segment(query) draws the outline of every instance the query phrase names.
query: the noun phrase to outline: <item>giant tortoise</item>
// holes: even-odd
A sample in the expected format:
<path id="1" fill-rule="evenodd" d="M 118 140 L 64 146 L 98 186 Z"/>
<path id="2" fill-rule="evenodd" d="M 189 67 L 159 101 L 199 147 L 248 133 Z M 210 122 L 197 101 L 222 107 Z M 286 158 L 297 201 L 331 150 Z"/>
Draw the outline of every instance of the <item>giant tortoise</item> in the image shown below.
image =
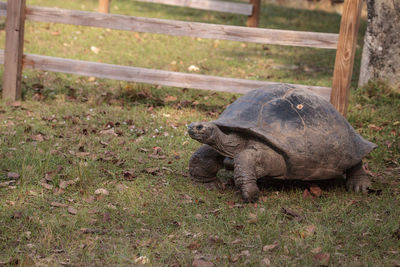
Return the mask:
<path id="1" fill-rule="evenodd" d="M 362 158 L 375 148 L 375 144 L 368 141 L 361 137 L 341 114 L 326 100 L 307 89 L 298 89 L 286 84 L 268 86 L 254 90 L 239 98 L 225 109 L 217 120 L 210 122 L 193 122 L 188 127 L 188 133 L 194 139 L 204 144 L 190 157 L 189 168 L 190 176 L 196 181 L 204 183 L 214 181 L 219 170 L 225 166 L 233 166 L 235 185 L 241 189 L 242 198 L 246 201 L 255 201 L 259 193 L 256 180 L 263 177 L 281 179 L 310 181 L 330 179 L 345 175 L 347 189 L 357 192 L 365 192 L 371 183 L 368 176 L 362 168 Z"/>

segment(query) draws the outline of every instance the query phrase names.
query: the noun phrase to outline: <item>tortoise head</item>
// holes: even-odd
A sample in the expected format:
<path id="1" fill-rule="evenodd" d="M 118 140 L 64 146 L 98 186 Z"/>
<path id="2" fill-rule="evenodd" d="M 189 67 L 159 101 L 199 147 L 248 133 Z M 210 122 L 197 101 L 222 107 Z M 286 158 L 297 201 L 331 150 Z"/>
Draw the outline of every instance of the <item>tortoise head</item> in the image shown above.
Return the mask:
<path id="1" fill-rule="evenodd" d="M 192 138 L 202 143 L 207 144 L 212 143 L 216 138 L 219 131 L 218 127 L 214 124 L 209 122 L 193 122 L 195 123 L 191 123 L 188 127 L 188 132 L 191 138 Z"/>

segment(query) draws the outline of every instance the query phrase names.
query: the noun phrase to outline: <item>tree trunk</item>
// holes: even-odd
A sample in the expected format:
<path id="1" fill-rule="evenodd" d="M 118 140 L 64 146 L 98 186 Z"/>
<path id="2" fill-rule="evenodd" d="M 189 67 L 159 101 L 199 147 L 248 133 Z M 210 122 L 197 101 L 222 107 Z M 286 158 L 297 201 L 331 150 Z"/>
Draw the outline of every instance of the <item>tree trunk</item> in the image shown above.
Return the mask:
<path id="1" fill-rule="evenodd" d="M 400 91 L 400 0 L 367 0 L 368 18 L 368 25 L 364 41 L 359 82 L 359 86 L 365 85 L 368 81 L 373 79 L 385 81 L 394 88 Z"/>

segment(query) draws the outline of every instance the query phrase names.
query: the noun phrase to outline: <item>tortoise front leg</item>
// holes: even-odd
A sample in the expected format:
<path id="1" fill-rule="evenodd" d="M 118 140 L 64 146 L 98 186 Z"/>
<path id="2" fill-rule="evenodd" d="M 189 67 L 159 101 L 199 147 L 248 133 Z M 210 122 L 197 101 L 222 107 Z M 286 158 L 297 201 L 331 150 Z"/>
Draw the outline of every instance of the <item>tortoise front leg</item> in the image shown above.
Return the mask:
<path id="1" fill-rule="evenodd" d="M 248 149 L 241 152 L 234 157 L 234 177 L 235 185 L 240 188 L 242 197 L 244 201 L 249 202 L 254 202 L 258 199 L 259 191 L 256 181 L 257 179 L 256 172 L 256 168 L 255 163 L 256 165 L 255 150 Z"/>
<path id="2" fill-rule="evenodd" d="M 346 172 L 346 186 L 347 190 L 357 192 L 367 192 L 369 186 L 370 187 L 371 186 L 371 182 L 367 174 L 364 170 L 362 166 L 362 162 L 360 161 L 359 163 L 348 170 Z"/>
<path id="3" fill-rule="evenodd" d="M 223 166 L 223 162 L 225 157 L 218 153 L 218 152 L 208 145 L 203 145 L 195 152 L 193 154 L 190 159 L 189 164 L 189 172 L 192 179 L 197 182 L 206 183 L 216 180 L 216 176 L 218 172 Z"/>

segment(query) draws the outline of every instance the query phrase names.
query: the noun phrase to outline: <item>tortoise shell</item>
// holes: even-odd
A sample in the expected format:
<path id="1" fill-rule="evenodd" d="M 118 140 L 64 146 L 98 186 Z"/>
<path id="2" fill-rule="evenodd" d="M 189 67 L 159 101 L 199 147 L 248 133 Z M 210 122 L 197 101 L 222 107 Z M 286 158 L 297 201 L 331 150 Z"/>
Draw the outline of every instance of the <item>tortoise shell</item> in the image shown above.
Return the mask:
<path id="1" fill-rule="evenodd" d="M 248 138 L 250 137 L 257 138 L 282 155 L 285 159 L 287 167 L 285 178 L 306 180 L 327 179 L 342 175 L 346 170 L 360 162 L 364 156 L 377 146 L 366 140 L 359 135 L 342 115 L 325 99 L 306 89 L 297 89 L 289 85 L 283 84 L 268 86 L 254 90 L 241 97 L 231 104 L 227 108 L 214 123 L 225 133 L 234 132 L 239 132 Z"/>

